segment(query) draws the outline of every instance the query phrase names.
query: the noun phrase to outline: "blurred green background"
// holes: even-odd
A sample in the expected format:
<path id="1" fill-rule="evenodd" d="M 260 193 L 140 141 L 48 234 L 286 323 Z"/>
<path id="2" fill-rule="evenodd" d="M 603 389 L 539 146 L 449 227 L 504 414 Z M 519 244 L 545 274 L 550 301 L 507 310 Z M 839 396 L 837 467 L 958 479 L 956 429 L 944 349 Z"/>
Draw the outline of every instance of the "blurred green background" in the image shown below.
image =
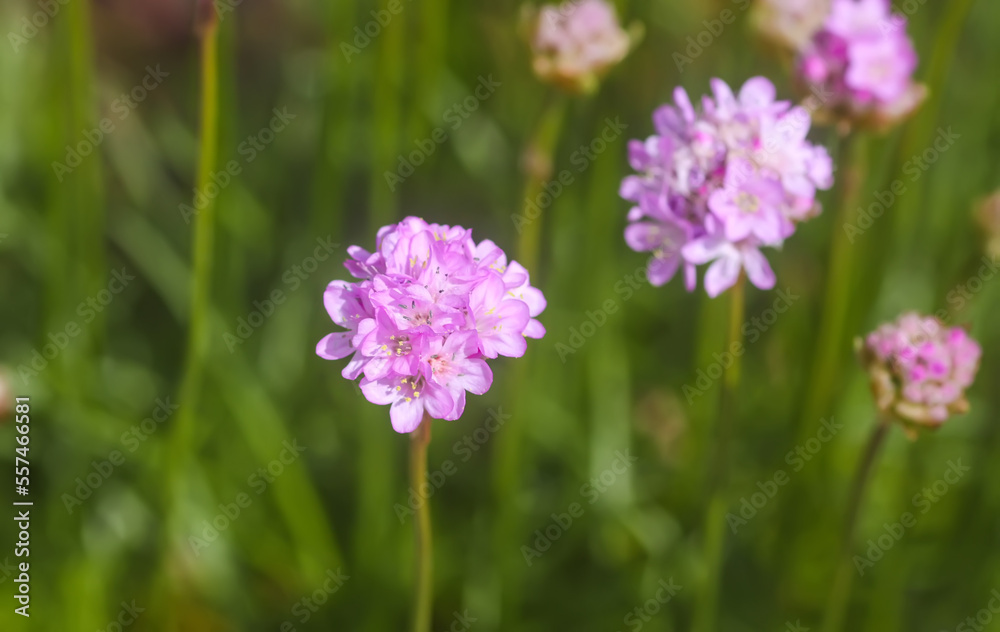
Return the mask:
<path id="1" fill-rule="evenodd" d="M 392 432 L 386 408 L 371 405 L 312 349 L 333 327 L 321 304 L 324 286 L 348 275 L 341 265 L 350 244 L 373 247 L 375 228 L 410 214 L 469 227 L 517 256 L 520 236 L 512 216 L 523 211 L 527 166 L 546 164 L 532 144 L 542 116 L 560 97 L 533 77 L 515 2 L 407 1 L 367 44 L 358 37 L 384 3 L 360 0 L 215 2 L 220 13 L 217 165 L 215 182 L 214 250 L 203 368 L 189 408 L 181 394 L 191 308 L 193 229 L 190 213 L 197 171 L 200 89 L 194 3 L 175 0 L 5 2 L 0 10 L 0 59 L 0 355 L 10 396 L 31 396 L 31 619 L 14 615 L 13 520 L 0 514 L 0 628 L 14 630 L 132 630 L 406 630 L 413 571 L 413 519 L 397 511 L 408 502 L 407 437 Z M 621 236 L 628 205 L 617 197 L 628 141 L 652 133 L 651 113 L 679 85 L 700 96 L 714 75 L 738 86 L 751 75 L 766 74 L 792 99 L 788 69 L 757 43 L 745 1 L 693 2 L 617 2 L 624 23 L 643 22 L 646 37 L 591 98 L 567 99 L 562 127 L 551 132 L 553 174 L 567 168 L 574 178 L 539 216 L 540 256 L 531 277 L 547 296 L 546 335 L 521 360 L 493 362 L 497 379 L 488 395 L 470 398 L 462 421 L 435 423 L 428 464 L 437 485 L 430 500 L 436 537 L 434 630 L 688 630 L 703 567 L 701 542 L 718 379 L 701 396 L 684 397 L 723 352 L 727 302 L 685 292 L 678 279 L 662 289 L 629 282 L 646 258 L 627 249 Z M 873 478 L 859 528 L 858 555 L 906 510 L 918 520 L 855 584 L 847 623 L 850 630 L 949 631 L 986 606 L 1000 582 L 1000 473 L 998 280 L 971 284 L 987 253 L 972 212 L 976 201 L 1000 186 L 1000 5 L 991 1 L 907 2 L 897 5 L 906 11 L 931 96 L 916 118 L 871 142 L 862 206 L 901 179 L 907 191 L 848 248 L 853 265 L 832 364 L 815 373 L 830 246 L 836 232 L 835 191 L 822 195 L 827 210 L 769 256 L 791 307 L 775 318 L 768 311 L 780 293 L 748 290 L 746 313 L 750 326 L 731 448 L 731 512 L 782 469 L 790 479 L 735 534 L 727 530 L 718 629 L 729 632 L 819 628 L 836 563 L 850 477 L 873 423 L 873 403 L 851 353 L 851 338 L 908 309 L 943 312 L 950 323 L 969 324 L 985 351 L 969 414 L 912 443 L 895 428 Z M 584 512 L 528 565 L 524 554 L 573 502 Z M 972 469 L 924 510 L 915 500 L 958 459 Z M 816 436 L 825 418 L 844 426 L 800 469 L 787 455 Z M 445 136 L 402 183 L 385 179 L 439 127 Z M 12 476 L 16 434 L 7 409 L 0 432 L 2 470 Z M 959 137 L 923 171 L 910 162 L 930 148 L 942 127 Z M 706 47 L 688 48 L 724 8 L 737 16 Z M 583 153 L 610 120 L 628 125 L 601 152 Z M 653 602 L 663 580 L 682 587 L 664 606 Z M 830 129 L 814 129 L 810 137 L 835 151 L 837 139 Z M 498 84 L 485 98 L 471 98 L 482 80 Z M 625 451 L 638 460 L 609 477 Z M 510 417 L 499 427 L 487 422 L 492 411 Z M 673 53 L 691 56 L 679 71 Z M 42 27 L 24 26 L 41 11 Z"/>

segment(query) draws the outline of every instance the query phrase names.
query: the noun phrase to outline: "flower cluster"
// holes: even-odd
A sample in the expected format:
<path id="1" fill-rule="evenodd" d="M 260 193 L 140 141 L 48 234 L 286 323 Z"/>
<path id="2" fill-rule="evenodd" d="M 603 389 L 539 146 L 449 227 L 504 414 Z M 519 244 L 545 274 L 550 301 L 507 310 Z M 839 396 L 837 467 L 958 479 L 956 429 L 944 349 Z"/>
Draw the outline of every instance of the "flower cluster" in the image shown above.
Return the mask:
<path id="1" fill-rule="evenodd" d="M 629 34 L 620 27 L 613 7 L 604 0 L 569 0 L 558 6 L 547 5 L 528 17 L 531 23 L 534 72 L 542 79 L 553 83 L 570 92 L 593 92 L 603 74 L 626 57 L 631 44 Z"/>
<path id="2" fill-rule="evenodd" d="M 859 340 L 860 356 L 869 373 L 873 390 L 879 410 L 893 415 L 905 423 L 912 432 L 917 427 L 938 427 L 952 414 L 963 413 L 969 409 L 964 390 L 972 385 L 978 368 L 981 351 L 980 346 L 960 327 L 949 328 L 936 318 L 911 312 L 903 315 L 895 322 L 884 324 L 868 336 L 863 343 Z"/>
<path id="3" fill-rule="evenodd" d="M 914 82 L 912 76 L 917 64 L 917 54 L 906 32 L 906 19 L 892 14 L 889 0 L 833 0 L 830 12 L 825 22 L 802 51 L 797 64 L 799 78 L 815 89 L 829 95 L 823 111 L 829 118 L 883 129 L 908 115 L 926 98 L 926 87 Z"/>
<path id="4" fill-rule="evenodd" d="M 458 226 L 430 224 L 411 216 L 398 224 L 380 228 L 374 254 L 352 245 L 345 266 L 358 282 L 334 281 L 325 289 L 324 302 L 332 321 L 348 331 L 330 333 L 317 344 L 317 355 L 332 360 L 353 356 L 341 374 L 347 379 L 362 377 L 359 385 L 367 400 L 380 405 L 389 404 L 392 424 L 396 432 L 407 433 L 418 427 L 425 412 L 434 418 L 456 420 L 464 411 L 466 391 L 483 395 L 492 385 L 492 373 L 485 359 L 502 356 L 519 357 L 526 351 L 526 337 L 541 338 L 546 330 L 536 318 L 547 305 L 541 292 L 530 285 L 528 272 L 488 239 L 475 243 L 470 231 Z"/>
<path id="5" fill-rule="evenodd" d="M 713 98 L 703 97 L 701 111 L 697 112 L 683 88 L 674 90 L 675 106 L 663 105 L 653 116 L 656 134 L 643 141 L 629 141 L 629 161 L 640 174 L 624 178 L 619 194 L 636 205 L 629 211 L 625 240 L 636 251 L 653 253 L 648 268 L 649 281 L 655 286 L 668 282 L 683 264 L 688 291 L 696 286 L 696 265 L 714 261 L 705 274 L 705 289 L 712 298 L 736 283 L 742 269 L 754 285 L 766 290 L 774 286 L 775 277 L 760 247 L 778 247 L 795 231 L 795 224 L 820 212 L 815 190 L 832 186 L 832 163 L 825 149 L 806 141 L 811 119 L 806 110 L 775 99 L 775 88 L 769 80 L 759 77 L 748 80 L 736 96 L 723 80 L 712 80 Z"/>
<path id="6" fill-rule="evenodd" d="M 830 11 L 830 0 L 762 0 L 754 4 L 753 21 L 755 28 L 766 38 L 783 49 L 798 51 L 805 47 L 822 25 Z"/>

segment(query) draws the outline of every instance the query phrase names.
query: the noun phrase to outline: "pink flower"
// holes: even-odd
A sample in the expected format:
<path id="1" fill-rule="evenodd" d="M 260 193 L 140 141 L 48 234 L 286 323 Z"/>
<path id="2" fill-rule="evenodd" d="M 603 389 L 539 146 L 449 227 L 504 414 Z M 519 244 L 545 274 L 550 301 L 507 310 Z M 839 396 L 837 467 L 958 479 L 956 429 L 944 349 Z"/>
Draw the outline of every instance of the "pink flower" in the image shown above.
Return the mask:
<path id="1" fill-rule="evenodd" d="M 794 232 L 795 224 L 817 214 L 816 190 L 832 186 L 832 163 L 824 148 L 810 144 L 806 138 L 812 120 L 805 110 L 775 99 L 774 85 L 763 77 L 749 79 L 736 95 L 722 80 L 712 80 L 713 97 L 703 97 L 701 112 L 696 110 L 686 92 L 679 87 L 674 94 L 675 106 L 662 106 L 653 115 L 656 134 L 642 141 L 629 142 L 629 162 L 638 173 L 624 178 L 619 195 L 635 204 L 628 215 L 625 240 L 633 250 L 652 253 L 647 272 L 652 285 L 664 285 L 683 267 L 689 291 L 696 283 L 696 266 L 712 262 L 704 282 L 709 295 L 716 296 L 735 283 L 743 269 L 752 283 L 766 290 L 774 286 L 774 274 L 759 248 L 778 247 Z"/>
<path id="2" fill-rule="evenodd" d="M 359 282 L 332 281 L 326 290 L 323 300 L 333 322 L 347 330 L 326 335 L 316 346 L 317 356 L 332 360 L 352 356 L 342 374 L 347 380 L 361 377 L 360 388 L 370 402 L 390 406 L 391 423 L 397 432 L 408 433 L 417 428 L 425 413 L 437 419 L 457 420 L 464 410 L 466 393 L 484 394 L 492 383 L 492 373 L 485 359 L 501 356 L 519 357 L 526 351 L 525 337 L 540 338 L 546 330 L 535 318 L 546 308 L 543 293 L 531 286 L 528 272 L 516 262 L 507 262 L 505 253 L 491 241 L 476 242 L 465 228 L 430 224 L 411 216 L 398 224 L 379 229 L 375 254 L 353 246 L 345 266 Z"/>
<path id="3" fill-rule="evenodd" d="M 568 0 L 557 6 L 547 4 L 534 17 L 532 47 L 534 54 L 533 66 L 536 75 L 571 92 L 590 92 L 596 89 L 599 79 L 612 67 L 620 62 L 627 54 L 631 45 L 629 35 L 620 27 L 613 6 L 604 0 Z"/>
<path id="4" fill-rule="evenodd" d="M 734 243 L 719 235 L 713 236 L 708 235 L 686 244 L 683 250 L 684 258 L 694 264 L 703 264 L 713 262 L 706 272 L 705 279 L 706 292 L 713 298 L 735 284 L 742 268 L 746 270 L 748 278 L 757 287 L 767 290 L 774 287 L 776 278 L 766 258 L 751 241 Z"/>
<path id="5" fill-rule="evenodd" d="M 727 168 L 723 187 L 714 191 L 709 198 L 708 208 L 722 222 L 725 238 L 733 243 L 753 237 L 764 243 L 774 243 L 779 242 L 794 231 L 794 227 L 781 208 L 786 198 L 781 182 L 755 173 L 753 166 L 746 159 L 736 158 Z"/>
<path id="6" fill-rule="evenodd" d="M 912 433 L 919 427 L 937 428 L 952 415 L 966 412 L 968 408 L 965 392 L 973 383 L 979 364 L 982 348 L 960 327 L 949 328 L 936 318 L 909 312 L 892 323 L 884 324 L 862 341 L 857 342 L 862 360 L 870 374 L 871 384 L 878 408 L 904 422 Z"/>
<path id="7" fill-rule="evenodd" d="M 801 47 L 797 68 L 801 82 L 812 87 L 814 92 L 829 95 L 822 104 L 819 116 L 879 128 L 888 127 L 906 116 L 918 106 L 927 93 L 923 85 L 914 83 L 912 77 L 917 65 L 917 55 L 905 31 L 906 19 L 891 14 L 889 0 L 832 0 L 831 10 L 824 24 L 813 35 L 809 43 Z"/>

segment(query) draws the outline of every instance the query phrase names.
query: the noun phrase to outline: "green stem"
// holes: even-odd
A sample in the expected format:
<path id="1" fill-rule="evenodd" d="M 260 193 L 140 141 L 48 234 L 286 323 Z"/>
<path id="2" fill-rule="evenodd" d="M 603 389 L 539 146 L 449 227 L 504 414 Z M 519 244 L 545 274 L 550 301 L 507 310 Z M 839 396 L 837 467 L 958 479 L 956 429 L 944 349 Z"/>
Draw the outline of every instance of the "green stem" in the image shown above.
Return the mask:
<path id="1" fill-rule="evenodd" d="M 520 228 L 517 255 L 517 260 L 530 272 L 534 272 L 537 268 L 542 230 L 542 217 L 527 218 L 527 201 L 533 200 L 544 190 L 544 186 L 552 176 L 555 148 L 562 128 L 568 101 L 560 93 L 552 97 L 545 108 L 534 136 L 527 146 L 524 156 L 526 164 L 527 178 L 523 202 L 522 215 L 527 222 Z"/>
<path id="2" fill-rule="evenodd" d="M 429 632 L 431 627 L 433 602 L 433 550 L 431 520 L 428 500 L 424 499 L 418 508 L 415 523 L 416 547 L 416 577 L 412 626 L 413 632 Z M 412 489 L 419 493 L 426 483 L 427 459 L 427 447 L 430 441 L 432 418 L 425 414 L 421 424 L 411 434 L 410 457 L 410 476 Z"/>
<path id="3" fill-rule="evenodd" d="M 847 347 L 842 341 L 850 303 L 853 260 L 853 247 L 843 226 L 851 223 L 866 179 L 868 154 L 867 137 L 860 135 L 849 135 L 842 138 L 839 154 L 847 161 L 842 167 L 840 174 L 841 193 L 838 211 L 833 226 L 833 240 L 828 268 L 828 275 L 817 346 L 805 402 L 802 431 L 811 430 L 813 421 L 819 418 L 827 408 L 837 377 L 838 362 Z"/>
<path id="4" fill-rule="evenodd" d="M 178 526 L 180 509 L 186 492 L 183 482 L 190 458 L 190 449 L 198 404 L 197 400 L 204 377 L 204 364 L 211 323 L 210 288 L 213 260 L 215 202 L 211 198 L 196 215 L 194 231 L 194 257 L 188 340 L 183 375 L 179 392 L 180 409 L 166 448 L 165 472 L 163 478 L 165 486 L 165 516 L 164 577 L 168 584 L 172 576 L 169 562 L 174 552 L 173 536 Z M 201 70 L 200 86 L 201 94 L 200 139 L 196 186 L 202 192 L 209 183 L 216 162 L 218 131 L 218 25 L 216 13 L 208 2 L 209 10 L 203 13 L 204 21 L 199 25 Z M 167 617 L 175 619 L 177 612 L 169 606 Z M 167 629 L 177 629 L 178 623 L 167 624 Z"/>
<path id="5" fill-rule="evenodd" d="M 171 463 L 184 454 L 194 427 L 194 413 L 204 373 L 204 365 L 210 330 L 210 298 L 213 261 L 216 204 L 209 195 L 208 201 L 195 216 L 192 297 L 185 365 L 179 397 L 182 404 L 171 444 Z M 204 191 L 211 182 L 211 175 L 217 161 L 218 122 L 218 24 L 213 10 L 201 33 L 201 107 L 199 152 L 196 182 L 197 191 Z"/>
<path id="6" fill-rule="evenodd" d="M 851 555 L 861 505 L 875 462 L 889 430 L 890 420 L 883 416 L 872 433 L 863 456 L 858 465 L 852 485 L 844 528 L 841 555 L 833 586 L 829 598 L 825 617 L 824 632 L 837 632 L 841 630 L 853 582 L 854 573 L 852 568 Z"/>
<path id="7" fill-rule="evenodd" d="M 946 86 L 966 19 L 975 0 L 953 0 L 942 7 L 944 15 L 936 25 L 934 45 L 927 68 L 926 79 L 930 94 L 907 126 L 897 159 L 898 171 L 905 169 L 905 163 L 923 152 L 932 142 L 939 129 L 940 114 L 944 97 L 947 92 Z M 917 232 L 922 224 L 926 228 L 922 210 L 925 205 L 919 205 L 922 196 L 918 190 L 909 194 L 892 214 L 894 223 L 892 233 L 896 253 L 910 251 L 917 244 Z M 925 256 L 927 252 L 921 252 L 917 256 Z"/>
<path id="8" fill-rule="evenodd" d="M 707 570 L 705 578 L 696 600 L 693 628 L 694 632 L 710 632 L 715 629 L 718 599 L 721 581 L 725 540 L 725 517 L 727 509 L 726 489 L 728 477 L 729 445 L 736 411 L 735 398 L 740 379 L 740 355 L 733 353 L 733 363 L 726 371 L 720 391 L 720 404 L 716 423 L 714 453 L 708 481 L 710 500 L 705 520 L 704 553 Z M 745 310 L 745 276 L 741 273 L 740 278 L 732 289 L 726 351 L 731 352 L 736 344 L 742 344 L 742 328 Z"/>
<path id="9" fill-rule="evenodd" d="M 502 602 L 501 617 L 505 628 L 516 629 L 520 604 L 519 575 L 524 567 L 518 556 L 511 556 L 508 551 L 517 550 L 520 515 L 513 500 L 517 495 L 520 482 L 523 423 L 511 423 L 497 438 L 497 454 L 493 468 L 494 490 L 498 505 L 498 515 L 495 527 L 495 554 L 502 581 Z M 543 217 L 528 218 L 525 200 L 532 200 L 541 192 L 551 175 L 555 149 L 560 135 L 568 102 L 561 94 L 551 95 L 534 134 L 525 147 L 526 181 L 520 214 L 527 224 L 520 224 L 516 258 L 531 274 L 537 274 Z M 513 372 L 511 393 L 520 394 L 528 378 L 529 363 L 517 363 Z M 520 410 L 524 398 L 516 394 L 515 410 Z"/>
<path id="10" fill-rule="evenodd" d="M 102 162 L 99 156 L 93 156 L 80 167 L 80 171 L 72 181 L 75 189 L 71 204 L 73 211 L 69 216 L 77 223 L 73 236 L 79 244 L 79 258 L 71 268 L 69 278 L 76 276 L 79 287 L 89 294 L 98 290 L 105 284 L 106 267 L 104 253 L 104 214 Z M 79 134 L 81 129 L 92 125 L 96 117 L 93 98 L 94 72 L 93 68 L 94 52 L 90 2 L 75 2 L 69 4 L 67 11 L 69 19 L 70 85 L 71 134 Z M 88 343 L 95 352 L 103 339 L 103 318 L 99 316 L 99 320 L 89 327 Z"/>

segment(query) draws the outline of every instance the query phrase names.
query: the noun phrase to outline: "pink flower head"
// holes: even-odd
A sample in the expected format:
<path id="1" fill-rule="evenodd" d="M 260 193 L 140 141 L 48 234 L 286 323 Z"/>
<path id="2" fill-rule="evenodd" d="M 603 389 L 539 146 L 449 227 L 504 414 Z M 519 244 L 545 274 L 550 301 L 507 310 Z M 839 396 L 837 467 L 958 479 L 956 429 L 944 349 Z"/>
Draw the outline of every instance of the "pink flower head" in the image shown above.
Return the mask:
<path id="1" fill-rule="evenodd" d="M 533 67 L 536 74 L 542 79 L 553 83 L 571 92 L 590 92 L 596 89 L 599 79 L 612 67 L 620 62 L 627 54 L 631 44 L 629 34 L 620 27 L 613 5 L 603 0 L 568 0 L 557 6 L 547 4 L 533 16 L 532 48 L 534 55 Z"/>
<path id="2" fill-rule="evenodd" d="M 884 324 L 858 344 L 862 360 L 870 374 L 873 392 L 880 410 L 901 420 L 911 432 L 920 427 L 937 428 L 952 415 L 967 412 L 968 406 L 964 391 L 972 385 L 978 368 L 981 352 L 980 346 L 960 327 L 949 328 L 936 318 L 911 312 L 902 315 L 895 322 Z"/>
<path id="3" fill-rule="evenodd" d="M 824 95 L 820 115 L 880 128 L 886 127 L 905 117 L 917 107 L 926 95 L 925 87 L 914 82 L 912 77 L 917 65 L 917 54 L 906 32 L 906 19 L 892 14 L 889 0 L 833 0 L 830 13 L 822 27 L 816 31 L 810 42 L 801 48 L 798 64 L 798 74 L 801 81 L 810 86 L 815 93 Z"/>
<path id="4" fill-rule="evenodd" d="M 735 284 L 742 270 L 756 286 L 766 290 L 774 286 L 775 277 L 760 247 L 779 247 L 794 232 L 796 223 L 817 214 L 816 190 L 832 186 L 832 163 L 824 148 L 812 145 L 806 138 L 812 120 L 805 110 L 775 99 L 775 88 L 769 80 L 758 76 L 747 81 L 736 95 L 723 80 L 712 80 L 713 97 L 704 97 L 699 112 L 681 87 L 675 90 L 675 106 L 664 105 L 653 114 L 656 134 L 643 141 L 629 141 L 629 161 L 638 174 L 623 179 L 620 196 L 636 205 L 629 211 L 625 240 L 633 250 L 653 253 L 647 274 L 652 285 L 666 284 L 683 266 L 688 290 L 694 289 L 697 265 L 711 263 L 704 280 L 707 293 L 713 297 Z"/>
<path id="5" fill-rule="evenodd" d="M 351 356 L 342 373 L 347 380 L 361 377 L 360 388 L 368 401 L 391 406 L 390 417 L 395 431 L 407 434 L 418 427 L 425 413 L 436 419 L 456 420 L 464 412 L 466 392 L 483 395 L 492 385 L 492 373 L 485 359 L 502 356 L 521 357 L 526 351 L 526 337 L 541 338 L 546 330 L 536 318 L 547 306 L 541 291 L 531 286 L 527 270 L 515 262 L 508 263 L 505 253 L 490 240 L 475 243 L 468 229 L 426 223 L 419 218 L 412 217 L 379 230 L 375 254 L 353 246 L 345 266 L 358 282 L 332 281 L 327 288 L 323 300 L 333 322 L 347 330 L 327 334 L 316 346 L 316 354 L 329 361 Z"/>

